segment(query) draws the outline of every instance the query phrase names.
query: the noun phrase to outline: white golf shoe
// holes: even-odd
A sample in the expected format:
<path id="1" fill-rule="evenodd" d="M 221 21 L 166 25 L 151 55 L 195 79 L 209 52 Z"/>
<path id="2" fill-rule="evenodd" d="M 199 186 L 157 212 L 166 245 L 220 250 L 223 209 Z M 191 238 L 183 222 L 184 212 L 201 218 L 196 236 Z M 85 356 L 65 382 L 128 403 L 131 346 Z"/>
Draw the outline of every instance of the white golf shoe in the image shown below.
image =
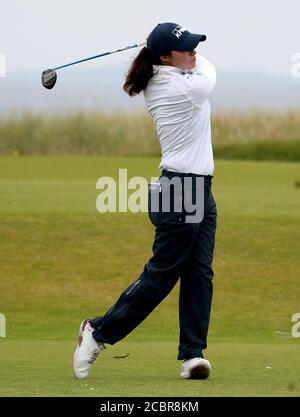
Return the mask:
<path id="1" fill-rule="evenodd" d="M 80 325 L 78 342 L 74 355 L 73 362 L 73 367 L 75 375 L 78 379 L 83 379 L 87 377 L 89 372 L 90 368 L 97 358 L 100 352 L 106 348 L 103 343 L 99 343 L 93 338 L 92 333 L 94 331 L 93 327 L 89 324 L 88 320 L 84 320 Z"/>
<path id="2" fill-rule="evenodd" d="M 201 358 L 196 357 L 198 358 L 188 359 L 190 360 L 185 360 L 182 365 L 182 370 L 180 375 L 182 378 L 189 379 L 206 379 L 210 376 L 211 366 L 208 360 Z"/>

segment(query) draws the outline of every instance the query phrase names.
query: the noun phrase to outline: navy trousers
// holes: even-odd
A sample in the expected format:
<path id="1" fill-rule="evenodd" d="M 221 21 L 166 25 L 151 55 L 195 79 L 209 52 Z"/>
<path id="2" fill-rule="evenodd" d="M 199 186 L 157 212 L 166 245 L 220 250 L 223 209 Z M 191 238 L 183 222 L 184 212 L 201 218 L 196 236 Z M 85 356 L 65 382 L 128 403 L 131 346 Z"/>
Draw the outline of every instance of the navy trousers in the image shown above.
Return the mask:
<path id="1" fill-rule="evenodd" d="M 179 315 L 180 332 L 179 339 L 179 351 L 177 359 L 190 359 L 196 357 L 204 357 L 202 352 L 207 346 L 207 338 L 211 308 L 213 285 L 212 281 L 214 274 L 212 267 L 216 228 L 217 215 L 216 204 L 211 190 L 212 176 L 199 176 L 204 178 L 204 217 L 199 223 L 186 223 L 184 208 L 179 213 L 172 210 L 168 213 L 163 212 L 153 213 L 149 209 L 149 217 L 155 227 L 155 236 L 153 246 L 153 255 L 145 266 L 142 273 L 120 296 L 114 305 L 103 315 L 89 321 L 94 328 L 93 336 L 95 340 L 110 344 L 114 344 L 122 339 L 141 323 L 170 292 L 180 278 Z M 175 176 L 182 179 L 188 176 L 194 179 L 198 176 L 194 174 L 181 174 L 163 170 L 160 180 L 163 176 L 170 179 Z"/>

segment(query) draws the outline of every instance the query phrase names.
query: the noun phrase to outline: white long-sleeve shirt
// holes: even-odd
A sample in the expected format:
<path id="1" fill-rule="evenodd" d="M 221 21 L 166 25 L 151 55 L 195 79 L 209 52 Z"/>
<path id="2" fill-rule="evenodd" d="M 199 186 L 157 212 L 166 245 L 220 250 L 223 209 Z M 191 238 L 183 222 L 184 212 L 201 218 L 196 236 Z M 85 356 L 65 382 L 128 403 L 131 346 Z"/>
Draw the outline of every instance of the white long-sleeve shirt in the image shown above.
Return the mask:
<path id="1" fill-rule="evenodd" d="M 162 156 L 159 168 L 177 172 L 205 175 L 212 175 L 214 171 L 213 151 L 211 137 L 211 112 L 208 97 L 216 85 L 216 72 L 214 66 L 198 52 L 196 58 L 196 66 L 190 71 L 171 66 L 155 65 L 153 71 L 158 73 L 153 76 L 144 92 L 146 107 L 155 124 L 162 151 Z"/>

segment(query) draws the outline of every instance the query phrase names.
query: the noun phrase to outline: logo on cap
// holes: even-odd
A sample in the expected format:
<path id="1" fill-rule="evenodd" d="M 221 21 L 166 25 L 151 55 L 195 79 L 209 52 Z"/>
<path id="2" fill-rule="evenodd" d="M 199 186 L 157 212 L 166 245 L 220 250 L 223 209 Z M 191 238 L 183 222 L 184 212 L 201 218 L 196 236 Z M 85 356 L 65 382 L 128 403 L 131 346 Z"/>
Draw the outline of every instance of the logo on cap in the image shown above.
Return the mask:
<path id="1" fill-rule="evenodd" d="M 179 26 L 178 26 L 172 31 L 172 35 L 173 34 L 179 39 L 186 30 L 187 32 L 187 29 L 183 27 Z"/>

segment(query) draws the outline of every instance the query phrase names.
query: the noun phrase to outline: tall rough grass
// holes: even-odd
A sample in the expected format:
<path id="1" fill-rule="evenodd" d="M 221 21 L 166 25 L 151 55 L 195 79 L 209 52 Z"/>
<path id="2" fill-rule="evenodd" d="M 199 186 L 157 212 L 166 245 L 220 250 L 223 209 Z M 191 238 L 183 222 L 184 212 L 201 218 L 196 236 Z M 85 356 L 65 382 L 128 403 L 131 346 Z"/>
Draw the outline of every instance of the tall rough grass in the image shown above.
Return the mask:
<path id="1" fill-rule="evenodd" d="M 93 112 L 78 112 L 78 113 L 49 116 L 26 113 L 20 116 L 13 115 L 0 119 L 0 155 L 89 155 L 118 156 L 160 156 L 160 149 L 152 119 L 146 113 L 126 114 L 108 114 Z M 231 111 L 214 114 L 212 122 L 214 151 L 216 158 L 266 160 L 283 160 L 300 161 L 300 110 L 281 113 L 263 112 L 254 111 L 246 113 Z"/>
<path id="2" fill-rule="evenodd" d="M 52 116 L 36 115 L 28 113 L 18 117 L 13 116 L 0 120 L 0 154 L 43 155 L 105 155 L 103 156 L 114 155 L 134 156 L 139 155 L 152 156 L 159 153 L 159 147 L 152 124 L 151 118 L 144 114 L 127 115 L 123 114 L 107 114 L 92 112 L 87 113 L 80 112 L 72 114 L 64 114 L 60 116 Z"/>
<path id="3" fill-rule="evenodd" d="M 225 113 L 217 114 L 213 117 L 213 129 L 214 153 L 216 158 L 231 159 L 272 160 L 295 161 L 300 161 L 300 111 L 290 110 L 282 113 L 253 111 L 245 113 L 239 113 L 235 111 L 229 111 Z"/>

